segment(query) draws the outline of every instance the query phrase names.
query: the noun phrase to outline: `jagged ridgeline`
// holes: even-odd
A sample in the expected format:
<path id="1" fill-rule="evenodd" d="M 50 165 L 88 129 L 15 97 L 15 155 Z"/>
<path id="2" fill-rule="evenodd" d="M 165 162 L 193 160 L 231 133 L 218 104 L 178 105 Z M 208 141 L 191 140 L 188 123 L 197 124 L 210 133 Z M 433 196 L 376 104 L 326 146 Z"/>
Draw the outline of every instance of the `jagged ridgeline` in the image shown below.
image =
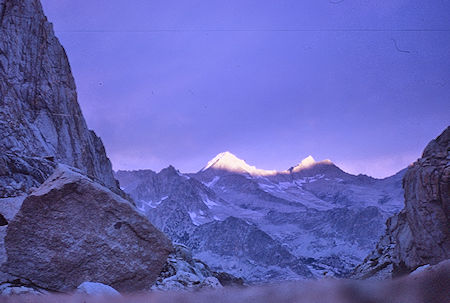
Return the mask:
<path id="1" fill-rule="evenodd" d="M 215 157 L 199 172 L 192 174 L 183 174 L 171 166 L 157 173 L 149 170 L 131 171 L 120 171 L 115 174 L 123 189 L 134 198 L 141 211 L 145 213 L 152 223 L 166 233 L 173 241 L 184 244 L 192 249 L 195 256 L 205 261 L 216 271 L 226 271 L 249 282 L 260 282 L 305 279 L 327 275 L 344 277 L 372 250 L 384 230 L 385 220 L 403 207 L 403 192 L 401 184 L 404 170 L 389 178 L 377 179 L 362 175 L 354 176 L 343 171 L 329 160 L 316 161 L 310 156 L 294 166 L 284 171 L 262 170 L 250 165 L 229 152 L 223 152 Z"/>

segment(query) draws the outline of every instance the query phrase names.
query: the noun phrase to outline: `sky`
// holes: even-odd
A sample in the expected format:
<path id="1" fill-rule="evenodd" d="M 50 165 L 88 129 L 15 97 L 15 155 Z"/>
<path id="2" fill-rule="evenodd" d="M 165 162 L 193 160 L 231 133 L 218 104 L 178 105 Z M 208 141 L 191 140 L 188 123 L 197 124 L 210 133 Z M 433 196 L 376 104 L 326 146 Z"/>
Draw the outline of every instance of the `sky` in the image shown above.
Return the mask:
<path id="1" fill-rule="evenodd" d="M 172 165 L 184 172 L 196 172 L 218 153 L 228 150 L 257 168 L 285 170 L 311 154 L 316 160 L 330 159 L 345 171 L 356 174 L 362 173 L 379 178 L 392 175 L 419 158 L 427 143 L 441 133 L 450 123 L 450 1 L 444 0 L 361 0 L 271 1 L 252 0 L 204 1 L 100 0 L 81 1 L 65 0 L 41 0 L 45 11 L 68 55 L 77 86 L 79 102 L 89 127 L 101 137 L 115 169 L 160 169 Z"/>

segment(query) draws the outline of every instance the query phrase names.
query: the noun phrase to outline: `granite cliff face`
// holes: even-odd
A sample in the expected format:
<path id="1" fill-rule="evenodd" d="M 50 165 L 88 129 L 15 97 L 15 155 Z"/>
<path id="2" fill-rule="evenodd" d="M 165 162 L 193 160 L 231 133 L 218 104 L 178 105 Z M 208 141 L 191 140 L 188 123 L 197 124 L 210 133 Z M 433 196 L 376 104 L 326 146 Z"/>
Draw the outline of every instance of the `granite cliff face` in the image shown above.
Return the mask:
<path id="1" fill-rule="evenodd" d="M 422 157 L 410 167 L 404 177 L 403 184 L 405 195 L 405 207 L 399 214 L 388 219 L 386 233 L 381 239 L 376 248 L 355 271 L 355 276 L 364 278 L 396 276 L 411 272 L 418 267 L 427 264 L 433 265 L 450 258 L 450 126 L 442 134 L 428 144 L 423 153 Z"/>
<path id="2" fill-rule="evenodd" d="M 75 84 L 66 55 L 44 14 L 39 0 L 0 0 L 0 284 L 7 282 L 15 287 L 29 286 L 52 291 L 72 291 L 83 282 L 89 281 L 102 282 L 123 291 L 135 291 L 148 290 L 159 274 L 172 248 L 171 242 L 144 217 L 137 212 L 133 201 L 122 198 L 126 195 L 119 188 L 101 140 L 87 126 L 77 101 Z"/>
<path id="3" fill-rule="evenodd" d="M 38 187 L 52 172 L 56 162 L 72 166 L 95 178 L 110 188 L 117 187 L 112 171 L 111 165 L 100 138 L 88 129 L 77 101 L 75 84 L 65 51 L 54 34 L 52 24 L 48 22 L 38 0 L 0 0 L 0 197 L 16 196 L 25 193 L 32 187 Z"/>

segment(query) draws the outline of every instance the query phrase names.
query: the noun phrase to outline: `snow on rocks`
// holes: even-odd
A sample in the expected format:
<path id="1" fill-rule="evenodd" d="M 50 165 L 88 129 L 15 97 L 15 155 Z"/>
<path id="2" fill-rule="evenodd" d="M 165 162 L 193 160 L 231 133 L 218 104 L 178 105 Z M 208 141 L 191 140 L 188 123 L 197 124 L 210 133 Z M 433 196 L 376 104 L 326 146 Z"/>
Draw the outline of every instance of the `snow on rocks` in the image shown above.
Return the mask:
<path id="1" fill-rule="evenodd" d="M 22 285 L 19 283 L 11 283 L 7 282 L 9 283 L 4 283 L 0 285 L 0 295 L 5 296 L 29 295 L 40 295 L 49 294 L 49 292 L 45 291 L 45 290 L 34 287 L 33 287 L 26 285 Z"/>
<path id="2" fill-rule="evenodd" d="M 218 279 L 213 276 L 213 272 L 209 269 L 207 265 L 201 261 L 192 257 L 192 254 L 188 247 L 180 244 L 174 244 L 174 253 L 170 254 L 165 265 L 156 282 L 152 287 L 152 290 L 188 290 L 204 288 L 220 288 L 222 286 Z"/>

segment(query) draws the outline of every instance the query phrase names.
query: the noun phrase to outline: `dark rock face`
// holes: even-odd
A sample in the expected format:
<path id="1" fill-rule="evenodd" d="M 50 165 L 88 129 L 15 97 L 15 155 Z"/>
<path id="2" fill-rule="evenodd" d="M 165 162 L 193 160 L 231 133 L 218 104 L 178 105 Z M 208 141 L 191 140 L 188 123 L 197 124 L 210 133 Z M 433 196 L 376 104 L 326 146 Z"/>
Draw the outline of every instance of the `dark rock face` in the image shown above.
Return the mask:
<path id="1" fill-rule="evenodd" d="M 192 222 L 185 204 L 176 203 L 179 201 L 168 198 L 162 202 L 153 210 L 147 212 L 147 217 L 151 223 L 158 227 L 162 231 L 174 242 L 182 243 L 186 243 L 190 236 L 194 231 L 196 226 Z"/>
<path id="2" fill-rule="evenodd" d="M 423 156 L 408 169 L 403 181 L 403 185 L 405 192 L 405 208 L 396 216 L 389 218 L 386 233 L 381 239 L 376 248 L 355 271 L 356 277 L 389 276 L 396 276 L 407 273 L 424 264 L 435 264 L 450 258 L 450 130 L 449 126 L 443 133 L 434 140 L 430 142 L 424 151 Z"/>
<path id="3" fill-rule="evenodd" d="M 174 244 L 174 251 L 169 256 L 156 282 L 152 287 L 153 290 L 190 290 L 194 289 L 223 287 L 219 280 L 206 264 L 197 259 L 193 258 L 192 253 L 188 247 L 180 244 Z M 231 279 L 236 277 L 229 275 Z"/>
<path id="4" fill-rule="evenodd" d="M 110 162 L 106 155 L 102 142 L 94 133 L 88 129 L 77 101 L 75 84 L 65 51 L 54 34 L 52 24 L 48 22 L 38 0 L 0 0 L 0 178 L 0 197 L 16 196 L 25 193 L 33 186 L 38 186 L 50 175 L 54 168 L 53 162 L 63 163 L 78 168 L 85 174 L 92 176 L 110 188 L 117 188 Z"/>
<path id="5" fill-rule="evenodd" d="M 46 159 L 38 157 L 29 157 L 22 155 L 4 153 L 3 155 L 0 155 L 0 198 L 11 197 L 17 196 L 22 194 L 26 194 L 34 187 L 39 187 L 54 170 L 56 166 L 55 163 Z"/>
<path id="6" fill-rule="evenodd" d="M 186 243 L 190 235 L 198 224 L 213 221 L 213 215 L 209 207 L 205 204 L 205 200 L 220 201 L 213 191 L 197 180 L 182 174 L 173 167 L 169 166 L 158 173 L 148 170 L 143 170 L 131 172 L 127 171 L 118 171 L 115 175 L 120 182 L 122 188 L 135 200 L 137 205 L 146 215 L 151 222 L 167 235 L 175 242 L 182 243 Z M 190 214 L 198 214 L 193 222 Z"/>
<path id="7" fill-rule="evenodd" d="M 216 277 L 223 286 L 234 286 L 232 287 L 240 286 L 244 286 L 244 281 L 242 278 L 238 278 L 228 273 L 224 272 L 213 272 L 213 276 Z"/>
<path id="8" fill-rule="evenodd" d="M 0 281 L 3 282 L 8 280 L 8 275 L 1 271 L 1 265 L 5 262 L 7 258 L 5 249 L 4 240 L 9 223 L 11 222 L 16 214 L 19 210 L 26 196 L 19 196 L 21 197 L 4 198 L 0 198 L 0 206 L 1 204 L 0 213 Z"/>
<path id="9" fill-rule="evenodd" d="M 233 217 L 229 217 L 223 221 L 215 221 L 204 224 L 196 228 L 188 243 L 194 252 L 203 252 L 202 259 L 213 266 L 218 267 L 220 262 L 214 260 L 215 255 L 228 259 L 239 265 L 235 269 L 231 269 L 231 274 L 238 275 L 243 273 L 238 270 L 241 270 L 249 263 L 254 269 L 253 281 L 276 280 L 282 280 L 286 279 L 285 273 L 291 272 L 300 277 L 307 278 L 311 278 L 312 274 L 304 263 L 293 255 L 284 247 L 254 225 L 248 223 L 241 219 Z"/>
<path id="10" fill-rule="evenodd" d="M 120 291 L 131 291 L 148 290 L 159 274 L 172 248 L 170 241 L 144 217 L 138 213 L 130 203 L 94 181 L 67 167 L 61 166 L 40 187 L 25 199 L 17 215 L 9 222 L 5 240 L 7 260 L 2 269 L 5 273 L 25 279 L 35 285 L 49 290 L 62 291 L 69 291 L 74 289 L 84 281 L 95 281 L 109 285 Z"/>

